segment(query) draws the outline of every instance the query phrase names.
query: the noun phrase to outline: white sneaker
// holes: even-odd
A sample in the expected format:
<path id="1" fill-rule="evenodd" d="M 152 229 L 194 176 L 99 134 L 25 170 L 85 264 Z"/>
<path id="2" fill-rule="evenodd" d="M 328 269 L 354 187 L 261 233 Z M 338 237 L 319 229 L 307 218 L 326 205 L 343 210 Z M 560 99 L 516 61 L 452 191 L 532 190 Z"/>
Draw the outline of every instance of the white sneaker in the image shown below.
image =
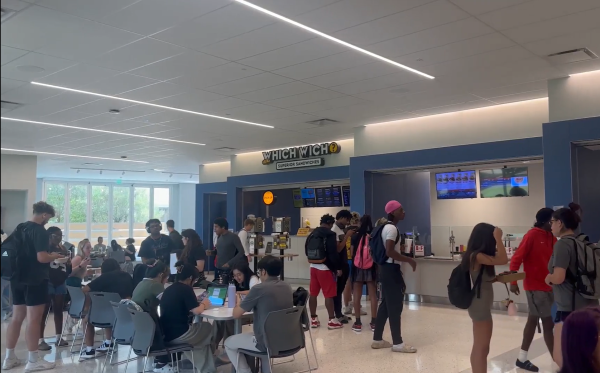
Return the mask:
<path id="1" fill-rule="evenodd" d="M 153 372 L 158 373 L 172 373 L 174 372 L 174 368 L 169 364 L 167 364 L 159 368 L 155 368 L 154 367 Z"/>
<path id="2" fill-rule="evenodd" d="M 22 363 L 22 361 L 17 358 L 7 359 L 9 358 L 5 359 L 2 365 L 2 370 L 9 370 L 21 365 Z"/>
<path id="3" fill-rule="evenodd" d="M 348 315 L 353 313 L 354 311 L 353 306 L 349 305 L 344 308 L 344 314 Z"/>
<path id="4" fill-rule="evenodd" d="M 53 362 L 49 362 L 45 360 L 41 359 L 38 359 L 38 361 L 34 363 L 30 362 L 27 363 L 25 368 L 25 372 L 32 372 L 48 370 L 54 369 L 57 365 Z"/>

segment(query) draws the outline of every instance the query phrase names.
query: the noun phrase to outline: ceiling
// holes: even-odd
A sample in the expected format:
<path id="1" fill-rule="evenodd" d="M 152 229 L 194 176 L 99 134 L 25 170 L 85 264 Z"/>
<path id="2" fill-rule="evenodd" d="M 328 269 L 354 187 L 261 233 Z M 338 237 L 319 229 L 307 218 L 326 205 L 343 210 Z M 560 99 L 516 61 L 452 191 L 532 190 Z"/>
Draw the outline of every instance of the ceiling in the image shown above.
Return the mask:
<path id="1" fill-rule="evenodd" d="M 223 160 L 236 153 L 353 137 L 353 128 L 365 124 L 481 107 L 548 96 L 545 80 L 600 69 L 600 59 L 554 66 L 545 55 L 585 47 L 600 55 L 600 2 L 596 0 L 301 0 L 251 0 L 255 4 L 374 53 L 435 76 L 432 81 L 316 35 L 231 0 L 2 0 L 2 7 L 16 12 L 1 25 L 2 63 L 2 99 L 23 105 L 1 113 L 8 117 L 172 139 L 207 144 L 200 146 L 2 120 L 1 147 L 57 153 L 148 161 L 148 164 L 99 161 L 106 169 L 157 170 L 196 174 L 199 164 Z M 33 81 L 270 125 L 273 129 L 33 85 Z M 38 176 L 88 177 L 71 170 L 90 160 L 44 155 L 39 157 Z M 323 118 L 339 121 L 322 127 L 310 121 Z M 165 179 L 156 173 L 146 172 L 148 178 Z M 119 116 L 107 113 L 111 109 L 121 109 Z M 214 149 L 224 147 L 235 149 L 227 152 Z"/>

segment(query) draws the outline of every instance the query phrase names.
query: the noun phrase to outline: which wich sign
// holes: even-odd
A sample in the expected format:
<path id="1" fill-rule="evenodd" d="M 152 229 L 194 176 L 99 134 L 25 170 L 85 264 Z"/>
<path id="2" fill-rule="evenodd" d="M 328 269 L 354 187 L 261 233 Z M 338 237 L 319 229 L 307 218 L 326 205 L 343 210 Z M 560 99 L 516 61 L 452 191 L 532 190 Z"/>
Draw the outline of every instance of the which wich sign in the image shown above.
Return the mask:
<path id="1" fill-rule="evenodd" d="M 265 165 L 276 164 L 276 169 L 281 170 L 306 167 L 321 166 L 325 164 L 324 159 L 319 157 L 339 153 L 341 149 L 340 144 L 333 142 L 302 146 L 286 148 L 263 152 L 263 159 L 262 164 Z"/>

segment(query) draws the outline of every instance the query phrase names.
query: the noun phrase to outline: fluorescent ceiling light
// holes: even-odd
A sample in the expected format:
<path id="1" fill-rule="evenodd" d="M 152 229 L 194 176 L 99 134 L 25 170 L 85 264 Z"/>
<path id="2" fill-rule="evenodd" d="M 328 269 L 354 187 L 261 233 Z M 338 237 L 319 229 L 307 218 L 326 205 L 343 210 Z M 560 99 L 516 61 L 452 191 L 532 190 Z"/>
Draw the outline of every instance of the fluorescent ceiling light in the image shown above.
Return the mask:
<path id="1" fill-rule="evenodd" d="M 269 15 L 276 18 L 301 28 L 305 30 L 352 49 L 401 68 L 422 76 L 429 79 L 434 79 L 434 77 L 425 73 L 376 54 L 344 41 L 314 29 L 295 21 L 244 0 L 235 0 L 235 1 Z"/>
<path id="2" fill-rule="evenodd" d="M 66 87 L 47 84 L 36 82 L 32 82 L 30 84 L 51 88 L 90 95 L 105 98 L 119 100 L 136 104 L 149 106 L 163 109 L 170 110 L 213 118 L 257 126 L 268 128 L 274 128 L 274 126 L 268 125 L 236 119 L 205 113 L 198 112 L 167 106 L 155 104 L 113 96 L 96 93 L 88 91 L 79 90 Z"/>
<path id="3" fill-rule="evenodd" d="M 50 126 L 64 128 L 95 132 L 108 134 L 112 134 L 126 136 L 141 138 L 163 141 L 173 142 L 186 144 L 197 145 L 205 145 L 205 144 L 171 139 L 154 137 L 150 136 L 131 134 L 113 131 L 102 130 L 98 129 L 81 127 L 50 123 L 44 122 L 35 121 L 19 119 L 15 118 L 1 117 L 2 120 L 6 120 L 11 121 L 29 123 Z"/>
<path id="4" fill-rule="evenodd" d="M 110 158 L 100 157 L 88 156 L 68 154 L 57 153 L 37 151 L 24 150 L 16 149 L 4 148 L 0 148 L 0 150 L 5 151 L 17 152 L 37 154 L 44 155 L 50 155 L 70 157 L 93 159 L 107 160 L 114 161 L 128 162 L 137 163 L 150 163 L 145 161 L 139 161 L 123 159 Z"/>

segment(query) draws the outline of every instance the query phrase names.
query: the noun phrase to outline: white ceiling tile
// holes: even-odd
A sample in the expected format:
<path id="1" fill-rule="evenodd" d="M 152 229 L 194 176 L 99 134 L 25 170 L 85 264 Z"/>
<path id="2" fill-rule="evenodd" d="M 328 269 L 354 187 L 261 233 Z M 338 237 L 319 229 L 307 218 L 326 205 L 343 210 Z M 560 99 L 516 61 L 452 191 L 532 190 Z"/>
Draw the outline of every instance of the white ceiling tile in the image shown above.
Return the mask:
<path id="1" fill-rule="evenodd" d="M 171 81 L 172 83 L 186 85 L 194 88 L 201 89 L 217 85 L 258 74 L 259 74 L 263 71 L 236 63 L 229 63 L 211 68 L 198 70 L 194 74 L 176 78 Z"/>
<path id="2" fill-rule="evenodd" d="M 133 90 L 121 94 L 118 96 L 144 102 L 149 102 L 168 97 L 184 94 L 193 90 L 191 88 L 169 83 L 162 82 Z"/>
<path id="3" fill-rule="evenodd" d="M 534 0 L 520 4 L 487 13 L 479 16 L 481 20 L 492 27 L 497 30 L 502 30 L 517 27 L 536 22 L 539 22 L 574 13 L 589 10 L 598 7 L 598 0 L 576 0 L 572 1 L 552 0 Z"/>
<path id="4" fill-rule="evenodd" d="M 278 75 L 270 73 L 263 73 L 248 77 L 209 87 L 205 90 L 212 92 L 228 96 L 234 96 L 249 92 L 287 83 L 292 81 L 291 79 Z"/>
<path id="5" fill-rule="evenodd" d="M 439 0 L 421 6 L 397 13 L 349 28 L 343 30 L 335 33 L 334 36 L 347 42 L 363 47 L 394 38 L 424 30 L 470 17 L 470 15 L 453 4 L 446 0 Z"/>
<path id="6" fill-rule="evenodd" d="M 381 0 L 377 1 L 361 0 L 346 0 L 339 1 L 293 18 L 296 21 L 325 33 L 331 33 L 363 23 L 367 22 L 399 12 L 430 2 L 430 0 Z"/>
<path id="7" fill-rule="evenodd" d="M 2 0 L 1 5 L 3 9 L 5 9 L 15 11 L 20 11 L 28 7 L 30 4 L 26 2 L 17 0 Z"/>
<path id="8" fill-rule="evenodd" d="M 554 53 L 585 47 L 600 55 L 600 28 L 589 30 L 547 39 L 525 44 L 524 47 L 536 54 L 541 56 L 545 56 Z"/>
<path id="9" fill-rule="evenodd" d="M 59 111 L 49 115 L 43 116 L 42 121 L 51 123 L 55 123 L 64 124 L 74 121 L 80 120 L 88 117 L 92 115 L 87 113 L 83 113 L 75 110 L 70 109 L 66 110 Z"/>
<path id="10" fill-rule="evenodd" d="M 389 57 L 395 57 L 404 55 L 468 39 L 495 32 L 491 28 L 475 18 L 468 18 L 459 21 L 400 37 L 369 46 L 369 51 Z"/>
<path id="11" fill-rule="evenodd" d="M 2 100 L 14 102 L 22 104 L 28 104 L 38 102 L 61 93 L 65 91 L 58 90 L 29 84 L 26 84 L 18 88 L 12 89 L 6 93 L 2 94 Z"/>
<path id="12" fill-rule="evenodd" d="M 11 79 L 1 78 L 1 94 L 4 94 L 9 91 L 13 89 L 18 88 L 28 83 L 23 81 L 13 80 Z"/>
<path id="13" fill-rule="evenodd" d="M 74 32 L 67 34 L 48 43 L 43 47 L 37 51 L 43 54 L 79 61 L 94 61 L 98 56 L 131 43 L 141 38 L 139 35 L 91 21 L 86 21 L 86 24 Z"/>
<path id="14" fill-rule="evenodd" d="M 292 26 L 286 23 L 279 22 L 272 25 L 266 26 L 246 33 L 214 44 L 209 45 L 200 49 L 203 52 L 233 61 L 236 61 L 280 48 L 314 38 L 315 35 L 297 27 Z"/>
<path id="15" fill-rule="evenodd" d="M 261 123 L 267 123 L 279 128 L 278 121 L 282 118 L 291 117 L 295 116 L 299 114 L 298 112 L 289 110 L 276 108 L 277 109 L 264 112 L 253 114 L 246 114 L 242 117 L 246 120 Z"/>
<path id="16" fill-rule="evenodd" d="M 321 87 L 326 88 L 377 77 L 398 72 L 398 67 L 384 62 L 375 62 L 354 67 L 310 78 L 303 80 L 308 83 L 316 85 Z"/>
<path id="17" fill-rule="evenodd" d="M 2 77 L 25 81 L 33 81 L 67 68 L 76 64 L 75 62 L 35 53 L 30 53 L 26 55 L 10 62 L 1 67 L 1 73 Z M 21 68 L 26 66 L 29 67 L 38 67 L 44 70 L 40 72 L 34 72 L 22 71 Z"/>
<path id="18" fill-rule="evenodd" d="M 206 69 L 228 63 L 229 61 L 203 53 L 193 51 L 189 51 L 182 54 L 147 65 L 138 69 L 132 70 L 130 73 L 147 77 L 160 80 L 167 80 L 179 77 L 192 75 L 199 70 Z"/>
<path id="19" fill-rule="evenodd" d="M 353 95 L 365 92 L 378 90 L 391 87 L 410 82 L 426 79 L 409 71 L 401 71 L 396 73 L 350 83 L 332 87 L 330 89 L 350 95 Z"/>
<path id="20" fill-rule="evenodd" d="M 542 90 L 525 92 L 504 96 L 495 97 L 489 100 L 498 104 L 502 104 L 530 100 L 548 97 L 548 91 L 544 89 Z"/>
<path id="21" fill-rule="evenodd" d="M 516 42 L 522 44 L 555 37 L 584 31 L 596 27 L 599 19 L 600 21 L 600 3 L 598 8 L 579 13 L 571 14 L 566 16 L 514 28 L 503 31 L 503 33 Z"/>
<path id="22" fill-rule="evenodd" d="M 492 1 L 470 0 L 449 0 L 471 14 L 477 15 L 500 9 L 530 1 L 531 0 L 496 0 Z"/>
<path id="23" fill-rule="evenodd" d="M 135 75 L 125 73 L 121 73 L 100 81 L 89 84 L 84 87 L 85 90 L 100 94 L 111 95 L 116 95 L 138 89 L 150 85 L 158 83 L 159 81 Z"/>
<path id="24" fill-rule="evenodd" d="M 1 47 L 1 65 L 4 65 L 16 59 L 21 57 L 26 54 L 30 52 L 29 51 L 18 49 L 7 47 L 3 45 Z"/>
<path id="25" fill-rule="evenodd" d="M 512 95 L 518 93 L 528 92 L 532 91 L 547 90 L 547 80 L 540 80 L 538 81 L 528 82 L 526 83 L 507 86 L 500 87 L 491 89 L 481 90 L 475 90 L 471 92 L 473 94 L 479 97 L 486 98 L 490 98 L 490 99 L 495 97 Z"/>
<path id="26" fill-rule="evenodd" d="M 291 17 L 295 15 L 306 13 L 312 10 L 321 8 L 340 0 L 305 0 L 301 1 L 293 0 L 253 0 L 252 3 L 286 17 Z"/>
<path id="27" fill-rule="evenodd" d="M 202 104 L 224 98 L 224 96 L 210 92 L 198 90 L 192 90 L 184 94 L 169 97 L 154 101 L 153 103 L 166 106 L 195 111 L 202 111 Z"/>
<path id="28" fill-rule="evenodd" d="M 233 97 L 227 97 L 214 100 L 207 102 L 198 104 L 197 110 L 200 111 L 210 113 L 216 113 L 221 112 L 226 110 L 249 105 L 253 104 L 253 102 Z"/>
<path id="29" fill-rule="evenodd" d="M 64 13 L 68 13 L 76 16 L 93 20 L 99 20 L 105 15 L 116 12 L 138 1 L 139 0 L 104 0 L 100 1 L 94 0 L 39 0 L 35 1 L 32 1 L 44 7 L 53 9 Z"/>
<path id="30" fill-rule="evenodd" d="M 162 0 L 146 0 L 139 1 L 117 12 L 108 15 L 102 18 L 101 22 L 126 30 L 145 35 L 153 34 L 186 21 L 211 12 L 225 6 L 229 3 L 223 0 L 169 0 L 167 4 Z"/>
<path id="31" fill-rule="evenodd" d="M 239 95 L 236 97 L 243 99 L 256 102 L 262 102 L 300 94 L 317 90 L 319 89 L 319 87 L 309 84 L 297 81 L 292 82 L 254 91 Z"/>
<path id="32" fill-rule="evenodd" d="M 119 74 L 119 72 L 85 64 L 78 64 L 49 75 L 45 76 L 36 80 L 42 83 L 67 87 L 77 89 L 89 88 L 91 83 L 92 83 L 112 77 Z"/>
<path id="33" fill-rule="evenodd" d="M 350 96 L 343 96 L 334 99 L 321 101 L 298 106 L 291 107 L 290 109 L 296 111 L 306 113 L 313 113 L 321 111 L 334 109 L 336 108 L 348 106 L 355 105 L 366 102 L 365 100 L 358 98 Z"/>
<path id="34" fill-rule="evenodd" d="M 83 113 L 87 113 L 91 115 L 103 115 L 103 118 L 108 118 L 114 121 L 123 120 L 124 117 L 130 117 L 128 113 L 132 111 L 135 106 L 130 103 L 115 99 L 99 99 L 87 104 L 73 107 L 73 109 Z M 116 109 L 121 111 L 122 116 L 120 115 L 108 114 L 111 109 Z M 153 112 L 158 112 L 162 110 L 154 109 L 149 114 Z M 142 113 L 137 116 L 143 115 Z"/>
<path id="35" fill-rule="evenodd" d="M 426 116 L 459 111 L 470 110 L 483 107 L 491 106 L 494 104 L 486 100 L 478 100 L 456 104 L 449 105 L 414 111 L 412 112 L 418 116 Z"/>
<path id="36" fill-rule="evenodd" d="M 335 91 L 323 89 L 317 90 L 292 96 L 280 98 L 269 101 L 264 102 L 265 104 L 277 107 L 283 108 L 287 108 L 331 99 L 343 96 L 343 94 Z"/>
<path id="37" fill-rule="evenodd" d="M 152 36 L 154 38 L 180 45 L 189 48 L 197 50 L 205 46 L 219 42 L 248 32 L 276 22 L 274 18 L 257 11 L 252 10 L 245 6 L 237 3 L 232 4 L 205 15 L 181 24 Z"/>
<path id="38" fill-rule="evenodd" d="M 485 101 L 470 94 L 450 94 L 442 95 L 434 93 L 424 92 L 405 97 L 402 104 L 398 106 L 405 111 L 416 112 L 423 110 L 443 107 L 444 106 L 455 105 L 468 103 L 474 101 Z"/>
<path id="39" fill-rule="evenodd" d="M 43 116 L 49 115 L 60 111 L 65 110 L 94 101 L 95 97 L 69 92 L 64 92 L 62 94 L 47 98 L 41 101 L 23 106 L 17 109 L 13 110 L 11 114 L 20 118 L 32 119 L 33 118 L 38 119 Z"/>
<path id="40" fill-rule="evenodd" d="M 2 23 L 1 30 L 1 44 L 16 48 L 33 51 L 70 34 L 77 31 L 88 22 L 82 19 L 49 9 L 36 6 L 32 6 L 12 16 L 8 21 Z"/>
<path id="41" fill-rule="evenodd" d="M 127 45 L 104 54 L 93 60 L 93 64 L 111 69 L 122 71 L 129 71 L 185 52 L 185 49 L 174 45 L 156 40 L 146 38 Z"/>
<path id="42" fill-rule="evenodd" d="M 275 73 L 295 79 L 301 80 L 333 72 L 339 70 L 353 67 L 373 62 L 373 58 L 364 54 L 354 51 L 348 51 L 290 66 L 273 71 Z"/>

